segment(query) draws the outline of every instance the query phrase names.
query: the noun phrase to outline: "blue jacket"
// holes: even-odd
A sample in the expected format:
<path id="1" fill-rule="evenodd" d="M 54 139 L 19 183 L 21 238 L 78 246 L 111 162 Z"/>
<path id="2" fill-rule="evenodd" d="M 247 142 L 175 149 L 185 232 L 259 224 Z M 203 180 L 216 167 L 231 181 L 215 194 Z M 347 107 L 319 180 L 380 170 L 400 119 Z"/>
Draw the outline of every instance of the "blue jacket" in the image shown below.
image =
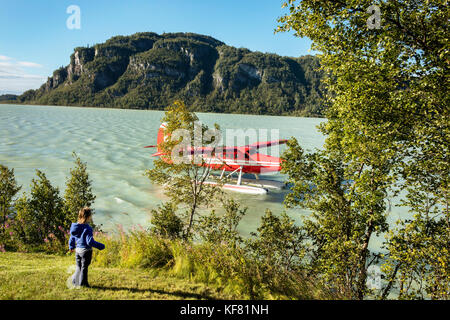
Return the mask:
<path id="1" fill-rule="evenodd" d="M 102 251 L 105 247 L 105 245 L 101 243 L 95 241 L 93 237 L 93 231 L 91 227 L 87 224 L 72 223 L 70 230 L 69 249 L 71 250 L 75 249 L 75 247 L 79 248 L 83 248 L 90 249 L 94 247 Z"/>

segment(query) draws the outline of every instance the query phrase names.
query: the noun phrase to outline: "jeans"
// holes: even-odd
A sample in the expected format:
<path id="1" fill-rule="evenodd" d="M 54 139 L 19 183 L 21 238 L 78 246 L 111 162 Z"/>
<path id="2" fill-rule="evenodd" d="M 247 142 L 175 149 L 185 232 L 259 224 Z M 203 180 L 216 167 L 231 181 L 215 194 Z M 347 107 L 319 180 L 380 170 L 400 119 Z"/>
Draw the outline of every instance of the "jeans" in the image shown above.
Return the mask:
<path id="1" fill-rule="evenodd" d="M 81 252 L 76 252 L 75 258 L 76 260 L 76 270 L 72 278 L 72 282 L 74 286 L 89 286 L 88 279 L 88 268 L 91 262 L 92 256 L 92 250 L 85 250 Z"/>

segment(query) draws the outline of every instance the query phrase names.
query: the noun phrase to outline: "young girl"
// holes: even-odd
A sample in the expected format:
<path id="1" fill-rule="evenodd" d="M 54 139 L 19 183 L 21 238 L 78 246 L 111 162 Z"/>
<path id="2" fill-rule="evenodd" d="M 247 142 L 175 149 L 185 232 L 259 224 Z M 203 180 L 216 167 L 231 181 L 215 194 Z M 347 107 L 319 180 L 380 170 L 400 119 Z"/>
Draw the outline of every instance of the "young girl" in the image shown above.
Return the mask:
<path id="1" fill-rule="evenodd" d="M 95 241 L 93 237 L 93 231 L 88 222 L 92 220 L 92 212 L 90 208 L 84 207 L 79 211 L 77 223 L 72 223 L 70 230 L 69 248 L 72 253 L 75 248 L 76 256 L 75 254 L 76 262 L 76 269 L 75 273 L 72 277 L 72 284 L 77 287 L 82 286 L 89 287 L 88 280 L 88 266 L 90 265 L 92 257 L 92 246 L 102 251 L 106 246 L 103 244 Z"/>

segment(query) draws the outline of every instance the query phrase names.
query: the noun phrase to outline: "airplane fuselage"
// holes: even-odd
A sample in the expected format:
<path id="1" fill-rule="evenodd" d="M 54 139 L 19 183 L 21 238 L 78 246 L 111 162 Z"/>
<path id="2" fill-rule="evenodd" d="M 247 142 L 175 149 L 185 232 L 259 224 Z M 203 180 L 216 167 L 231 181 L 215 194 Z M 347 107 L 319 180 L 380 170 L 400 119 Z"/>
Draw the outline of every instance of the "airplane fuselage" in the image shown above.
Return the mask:
<path id="1" fill-rule="evenodd" d="M 273 172 L 277 172 L 281 170 L 281 159 L 277 157 L 272 156 L 258 153 L 255 153 L 248 158 L 238 157 L 229 158 L 225 157 L 204 157 L 205 162 L 201 165 L 211 167 L 211 169 L 216 170 L 234 171 L 242 168 L 242 172 L 244 173 L 261 174 Z"/>

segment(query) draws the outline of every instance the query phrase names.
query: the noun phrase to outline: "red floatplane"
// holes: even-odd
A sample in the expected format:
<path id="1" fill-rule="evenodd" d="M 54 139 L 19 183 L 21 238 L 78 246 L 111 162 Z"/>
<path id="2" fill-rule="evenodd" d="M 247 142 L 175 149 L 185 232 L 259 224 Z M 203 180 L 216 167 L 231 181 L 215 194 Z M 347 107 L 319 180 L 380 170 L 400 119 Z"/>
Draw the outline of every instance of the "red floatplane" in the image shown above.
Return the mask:
<path id="1" fill-rule="evenodd" d="M 277 181 L 260 179 L 258 175 L 277 172 L 281 171 L 281 164 L 282 160 L 278 157 L 259 153 L 259 149 L 284 144 L 288 141 L 285 139 L 277 140 L 262 142 L 258 142 L 243 146 L 234 146 L 230 147 L 224 146 L 217 147 L 214 151 L 212 147 L 190 147 L 186 148 L 187 154 L 201 154 L 204 160 L 200 165 L 208 167 L 216 171 L 222 171 L 220 178 L 224 178 L 233 179 L 233 175 L 237 174 L 236 184 L 224 183 L 222 187 L 228 190 L 251 194 L 266 194 L 268 188 L 275 189 L 280 189 L 284 187 L 284 183 Z M 160 157 L 168 163 L 170 158 L 166 157 L 160 147 L 166 137 L 165 132 L 166 124 L 162 123 L 158 131 L 157 140 L 157 145 L 146 146 L 145 148 L 157 148 L 157 152 L 151 155 Z M 241 176 L 245 173 L 254 174 L 257 179 L 246 179 Z M 207 181 L 204 183 L 214 184 L 214 181 Z"/>

